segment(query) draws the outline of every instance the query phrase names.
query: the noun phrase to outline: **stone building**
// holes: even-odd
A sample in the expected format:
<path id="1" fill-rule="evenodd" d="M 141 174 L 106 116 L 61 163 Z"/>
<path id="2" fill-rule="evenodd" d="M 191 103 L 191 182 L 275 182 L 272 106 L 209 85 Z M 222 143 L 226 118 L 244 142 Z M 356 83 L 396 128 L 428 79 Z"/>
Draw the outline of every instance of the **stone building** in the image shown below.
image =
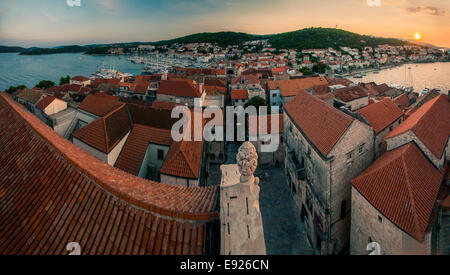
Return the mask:
<path id="1" fill-rule="evenodd" d="M 307 233 L 313 245 L 319 254 L 339 254 L 348 251 L 350 240 L 351 179 L 360 173 L 370 165 L 373 160 L 374 133 L 370 126 L 351 116 L 344 113 L 305 91 L 302 91 L 284 107 L 284 135 L 286 152 L 285 169 L 286 177 L 293 196 L 301 212 L 301 217 L 305 224 Z"/>
<path id="2" fill-rule="evenodd" d="M 370 105 L 359 110 L 358 109 L 358 113 L 364 117 L 371 125 L 375 132 L 375 159 L 382 154 L 384 149 L 384 138 L 403 122 L 404 118 L 404 113 L 391 99 L 387 98 L 381 101 Z"/>
<path id="3" fill-rule="evenodd" d="M 407 254 L 447 254 L 450 245 L 448 235 L 450 224 L 448 214 L 448 183 L 445 183 L 444 176 L 448 172 L 450 123 L 450 104 L 448 96 L 442 95 L 426 103 L 401 124 L 385 137 L 387 152 L 383 154 L 366 170 L 352 181 L 352 213 L 351 236 L 351 254 L 367 254 L 367 247 L 368 243 L 376 242 L 380 245 L 382 254 L 390 255 Z"/>
<path id="4" fill-rule="evenodd" d="M 255 147 L 251 143 L 247 142 L 241 146 L 237 155 L 237 164 L 221 166 L 222 178 L 220 190 L 220 209 L 221 231 L 221 255 L 266 255 L 266 250 L 262 220 L 259 204 L 259 195 L 260 191 L 259 182 L 259 178 L 255 178 L 253 174 L 257 167 L 258 157 Z"/>

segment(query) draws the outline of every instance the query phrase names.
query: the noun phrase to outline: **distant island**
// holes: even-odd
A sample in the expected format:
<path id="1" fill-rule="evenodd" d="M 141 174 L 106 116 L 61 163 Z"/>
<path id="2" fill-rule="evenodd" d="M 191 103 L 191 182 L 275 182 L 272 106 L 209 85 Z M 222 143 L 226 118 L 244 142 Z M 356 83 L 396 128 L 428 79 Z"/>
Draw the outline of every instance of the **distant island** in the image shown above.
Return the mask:
<path id="1" fill-rule="evenodd" d="M 399 39 L 375 37 L 367 35 L 363 35 L 339 29 L 327 28 L 307 28 L 300 30 L 278 34 L 266 35 L 255 35 L 238 32 L 199 33 L 169 40 L 165 40 L 157 42 L 140 42 L 120 43 L 97 45 L 89 45 L 83 46 L 75 45 L 50 48 L 28 48 L 0 46 L 0 53 L 6 53 L 17 52 L 23 55 L 40 55 L 66 53 L 82 53 L 94 55 L 105 55 L 111 53 L 110 49 L 119 47 L 124 48 L 126 54 L 127 49 L 141 45 L 149 45 L 160 46 L 165 45 L 193 43 L 216 43 L 221 46 L 236 45 L 241 45 L 246 42 L 254 40 L 260 40 L 267 39 L 273 48 L 282 49 L 294 49 L 298 50 L 326 48 L 335 48 L 344 46 L 361 49 L 367 46 L 373 47 L 384 44 L 388 44 L 394 46 L 400 46 L 407 45 L 412 43 L 408 41 Z"/>

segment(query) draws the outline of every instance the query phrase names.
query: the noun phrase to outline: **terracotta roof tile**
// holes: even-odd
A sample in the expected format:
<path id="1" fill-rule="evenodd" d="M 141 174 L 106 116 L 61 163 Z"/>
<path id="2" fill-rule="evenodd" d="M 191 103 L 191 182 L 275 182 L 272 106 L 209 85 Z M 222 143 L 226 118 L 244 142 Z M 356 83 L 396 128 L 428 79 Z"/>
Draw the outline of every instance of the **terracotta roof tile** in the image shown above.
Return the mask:
<path id="1" fill-rule="evenodd" d="M 284 106 L 286 113 L 316 147 L 321 152 L 323 156 L 327 156 L 353 121 L 351 117 L 338 110 L 316 97 L 305 91 L 300 91 L 297 96 Z"/>
<path id="2" fill-rule="evenodd" d="M 179 96 L 188 97 L 201 97 L 202 93 L 202 91 L 200 91 L 200 85 L 199 85 L 194 82 L 190 80 L 186 80 L 182 79 L 184 80 L 169 80 L 161 81 L 157 93 L 160 94 Z"/>
<path id="3" fill-rule="evenodd" d="M 388 139 L 399 135 L 411 130 L 432 152 L 438 159 L 440 159 L 444 151 L 447 144 L 450 133 L 450 103 L 447 95 L 441 95 L 426 103 L 414 113 L 392 132 L 385 137 Z"/>
<path id="4" fill-rule="evenodd" d="M 84 82 L 89 80 L 89 78 L 82 76 L 76 76 L 74 77 L 70 80 L 75 81 L 79 81 Z"/>
<path id="5" fill-rule="evenodd" d="M 349 102 L 358 99 L 366 97 L 369 95 L 362 87 L 358 86 L 354 86 L 352 87 L 348 87 L 335 90 L 333 93 L 338 99 L 344 102 Z"/>
<path id="6" fill-rule="evenodd" d="M 163 129 L 136 124 L 135 124 L 119 156 L 115 165 L 118 168 L 129 173 L 137 176 L 141 167 L 147 148 L 150 143 L 160 145 L 171 146 L 173 141 L 172 142 L 171 131 L 166 129 Z"/>
<path id="7" fill-rule="evenodd" d="M 32 104 L 36 104 L 40 101 L 44 94 L 42 93 L 44 92 L 37 90 L 25 89 L 16 94 L 16 96 L 21 99 L 31 103 Z"/>
<path id="8" fill-rule="evenodd" d="M 52 96 L 46 96 L 40 101 L 39 102 L 36 106 L 37 109 L 44 111 L 56 98 Z"/>
<path id="9" fill-rule="evenodd" d="M 132 126 L 132 122 L 126 105 L 122 105 L 122 107 L 112 112 L 106 116 L 98 119 L 90 124 L 72 133 L 72 136 L 95 148 L 105 153 L 110 153 L 115 147 L 130 131 Z"/>
<path id="10" fill-rule="evenodd" d="M 424 238 L 440 188 L 443 176 L 427 159 L 415 144 L 412 142 L 401 147 L 383 154 L 375 163 L 365 170 L 362 174 L 352 181 L 353 186 L 379 211 L 392 222 L 417 240 L 421 242 Z"/>
<path id="11" fill-rule="evenodd" d="M 100 94 L 88 95 L 77 108 L 87 112 L 100 117 L 104 116 L 121 107 L 125 105 L 124 103 L 120 102 L 119 103 L 119 99 L 120 98 L 98 93 Z"/>
<path id="12" fill-rule="evenodd" d="M 269 89 L 274 90 L 280 89 L 283 97 L 287 97 L 296 96 L 300 91 L 308 89 L 316 86 L 325 85 L 329 83 L 325 77 L 308 77 L 306 78 L 286 80 L 272 81 L 268 81 Z"/>
<path id="13" fill-rule="evenodd" d="M 377 103 L 372 104 L 363 108 L 358 111 L 362 116 L 366 118 L 373 128 L 377 134 L 379 133 L 403 116 L 403 113 L 391 99 L 385 99 Z"/>
<path id="14" fill-rule="evenodd" d="M 199 170 L 201 162 L 202 153 L 202 149 L 203 143 L 194 141 L 183 141 L 179 142 L 174 142 L 170 148 L 167 154 L 166 158 L 159 173 L 178 177 L 194 179 L 199 179 Z"/>
<path id="15" fill-rule="evenodd" d="M 248 94 L 248 90 L 244 89 L 246 90 L 232 90 L 231 93 L 231 99 L 234 100 L 244 99 L 245 100 L 249 99 Z"/>
<path id="16" fill-rule="evenodd" d="M 67 255 L 66 246 L 69 242 L 79 242 L 82 248 L 82 254 L 160 254 L 205 253 L 206 231 L 204 223 L 218 217 L 214 210 L 217 188 L 180 187 L 146 181 L 109 166 L 73 145 L 29 113 L 4 96 L 0 95 L 0 179 L 0 254 L 62 254 Z M 168 249 L 167 240 L 170 240 L 172 249 Z M 197 242 L 191 242 L 193 236 L 197 236 Z M 198 221 L 193 226 L 189 221 Z M 178 221 L 168 220 L 176 217 Z"/>
<path id="17" fill-rule="evenodd" d="M 410 100 L 407 94 L 405 93 L 392 100 L 401 110 L 405 110 L 408 106 L 409 108 Z"/>

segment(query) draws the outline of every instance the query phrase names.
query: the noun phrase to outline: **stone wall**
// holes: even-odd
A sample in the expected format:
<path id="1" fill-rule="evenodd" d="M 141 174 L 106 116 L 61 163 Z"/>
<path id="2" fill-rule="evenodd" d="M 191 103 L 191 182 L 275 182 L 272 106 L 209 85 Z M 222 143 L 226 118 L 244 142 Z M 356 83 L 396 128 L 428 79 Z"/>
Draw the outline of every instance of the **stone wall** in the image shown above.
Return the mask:
<path id="1" fill-rule="evenodd" d="M 430 239 L 431 233 L 427 233 L 423 242 L 419 242 L 403 231 L 385 217 L 375 208 L 354 188 L 352 188 L 351 239 L 351 246 L 350 253 L 353 255 L 368 255 L 367 246 L 370 242 L 376 242 L 381 246 L 381 255 L 417 255 L 430 254 Z"/>

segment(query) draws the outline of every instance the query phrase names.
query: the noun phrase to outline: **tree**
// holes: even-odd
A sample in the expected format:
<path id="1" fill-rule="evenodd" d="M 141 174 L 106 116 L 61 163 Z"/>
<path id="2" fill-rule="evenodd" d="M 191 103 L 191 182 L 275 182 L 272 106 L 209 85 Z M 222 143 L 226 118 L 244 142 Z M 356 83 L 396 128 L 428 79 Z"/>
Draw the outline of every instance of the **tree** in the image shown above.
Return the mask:
<path id="1" fill-rule="evenodd" d="M 301 73 L 306 76 L 308 75 L 312 75 L 315 73 L 312 71 L 307 67 L 302 67 L 300 70 Z"/>
<path id="2" fill-rule="evenodd" d="M 313 70 L 314 72 L 321 73 L 325 73 L 328 67 L 327 64 L 322 63 L 318 63 L 314 65 Z"/>
<path id="3" fill-rule="evenodd" d="M 44 89 L 45 90 L 56 85 L 55 84 L 53 81 L 45 80 L 43 80 L 41 81 L 35 86 L 41 89 Z"/>
<path id="4" fill-rule="evenodd" d="M 12 86 L 11 86 L 6 90 L 4 91 L 10 94 L 14 93 L 15 92 L 20 89 L 24 89 L 28 88 L 24 85 L 21 85 L 16 87 Z"/>
<path id="5" fill-rule="evenodd" d="M 68 75 L 66 77 L 62 77 L 61 76 L 59 85 L 69 84 L 70 82 L 71 77 Z"/>
<path id="6" fill-rule="evenodd" d="M 259 108 L 260 106 L 265 107 L 263 106 L 268 107 L 268 113 L 270 113 L 270 107 L 266 100 L 258 96 L 256 96 L 252 98 L 245 104 L 244 108 L 246 108 L 249 106 L 255 106 L 257 110 L 258 114 L 259 112 Z"/>

